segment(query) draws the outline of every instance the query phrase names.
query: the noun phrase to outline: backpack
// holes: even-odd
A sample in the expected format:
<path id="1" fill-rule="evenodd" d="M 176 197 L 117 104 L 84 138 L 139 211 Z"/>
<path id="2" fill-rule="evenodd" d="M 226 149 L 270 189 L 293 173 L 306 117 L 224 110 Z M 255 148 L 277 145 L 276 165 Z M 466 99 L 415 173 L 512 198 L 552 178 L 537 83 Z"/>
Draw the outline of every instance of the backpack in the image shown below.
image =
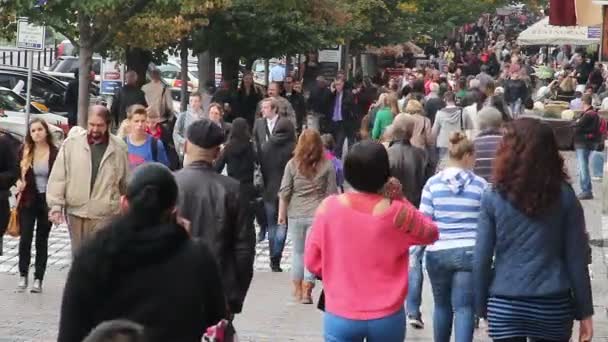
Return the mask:
<path id="1" fill-rule="evenodd" d="M 153 162 L 158 162 L 158 139 L 152 137 L 151 150 L 152 158 Z M 128 145 L 127 137 L 124 137 L 124 142 Z"/>

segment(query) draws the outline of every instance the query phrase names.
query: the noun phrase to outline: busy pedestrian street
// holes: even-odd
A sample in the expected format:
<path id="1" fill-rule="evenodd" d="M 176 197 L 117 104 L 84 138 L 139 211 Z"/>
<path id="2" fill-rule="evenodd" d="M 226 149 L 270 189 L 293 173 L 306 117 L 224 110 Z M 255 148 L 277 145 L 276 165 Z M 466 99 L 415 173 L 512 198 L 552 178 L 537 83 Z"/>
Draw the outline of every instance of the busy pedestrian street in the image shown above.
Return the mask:
<path id="1" fill-rule="evenodd" d="M 53 227 L 49 241 L 49 274 L 45 282 L 44 293 L 40 295 L 17 291 L 14 285 L 18 279 L 16 239 L 5 237 L 5 253 L 0 259 L 0 342 L 39 342 L 56 341 L 58 316 L 61 304 L 61 297 L 71 259 L 69 237 L 65 226 Z M 288 269 L 291 262 L 291 241 L 286 244 L 282 266 L 285 272 L 281 273 L 270 273 L 268 258 L 268 240 L 257 244 L 256 253 L 255 271 L 250 291 L 247 297 L 244 311 L 235 317 L 235 325 L 242 341 L 253 342 L 314 342 L 323 341 L 322 326 L 322 312 L 316 309 L 316 305 L 300 305 L 292 301 Z M 608 341 L 608 238 L 608 216 L 602 217 L 602 198 L 598 198 L 584 203 L 585 214 L 590 235 L 593 254 L 593 262 L 591 266 L 595 316 L 595 341 Z M 407 327 L 407 341 L 433 341 L 432 331 L 433 298 L 427 280 L 423 292 L 423 319 L 428 324 L 421 330 Z M 482 321 L 481 328 L 476 333 L 475 342 L 489 341 Z M 569 154 L 569 170 L 576 170 L 573 155 Z M 315 301 L 319 294 L 320 288 L 314 290 Z"/>
<path id="2" fill-rule="evenodd" d="M 0 0 L 0 342 L 579 342 L 608 341 L 608 1 L 588 0 L 204 0 Z"/>

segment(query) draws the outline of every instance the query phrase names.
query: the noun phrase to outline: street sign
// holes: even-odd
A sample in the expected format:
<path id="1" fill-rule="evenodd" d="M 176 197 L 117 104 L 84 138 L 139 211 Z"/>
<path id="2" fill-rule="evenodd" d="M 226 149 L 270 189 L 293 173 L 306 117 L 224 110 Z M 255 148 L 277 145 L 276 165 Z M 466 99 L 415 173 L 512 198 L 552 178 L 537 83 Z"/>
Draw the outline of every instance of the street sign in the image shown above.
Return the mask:
<path id="1" fill-rule="evenodd" d="M 100 93 L 104 95 L 114 95 L 117 90 L 122 87 L 125 73 L 124 72 L 124 67 L 120 64 L 114 61 L 104 59 L 101 69 L 101 82 Z"/>
<path id="2" fill-rule="evenodd" d="M 36 25 L 30 24 L 28 18 L 20 18 L 17 23 L 17 48 L 25 49 L 38 50 L 43 50 L 45 45 L 45 27 Z"/>

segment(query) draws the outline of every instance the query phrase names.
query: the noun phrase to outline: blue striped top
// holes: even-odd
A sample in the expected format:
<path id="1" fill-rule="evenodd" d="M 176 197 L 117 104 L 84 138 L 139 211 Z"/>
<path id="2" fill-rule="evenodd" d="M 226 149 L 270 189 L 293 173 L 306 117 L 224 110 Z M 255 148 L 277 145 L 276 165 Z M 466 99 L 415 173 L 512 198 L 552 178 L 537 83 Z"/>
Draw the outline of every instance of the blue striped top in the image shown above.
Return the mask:
<path id="1" fill-rule="evenodd" d="M 420 211 L 432 219 L 439 227 L 440 239 L 426 249 L 431 251 L 474 246 L 481 203 L 481 197 L 487 186 L 486 180 L 476 175 L 471 171 L 453 167 L 448 167 L 428 180 L 423 190 L 420 207 Z"/>

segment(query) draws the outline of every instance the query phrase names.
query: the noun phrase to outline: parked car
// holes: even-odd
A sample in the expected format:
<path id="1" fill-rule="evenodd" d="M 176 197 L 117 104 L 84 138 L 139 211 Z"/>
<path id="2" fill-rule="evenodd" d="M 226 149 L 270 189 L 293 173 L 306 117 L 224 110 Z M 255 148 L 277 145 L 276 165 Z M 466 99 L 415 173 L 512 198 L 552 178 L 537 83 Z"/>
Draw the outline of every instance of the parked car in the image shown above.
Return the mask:
<path id="1" fill-rule="evenodd" d="M 5 115 L 0 114 L 0 130 L 10 133 L 13 137 L 17 138 L 22 141 L 26 134 L 27 126 L 24 119 L 13 117 L 9 117 Z M 59 147 L 64 140 L 66 136 L 62 129 L 54 125 L 49 123 L 49 128 L 55 140 L 55 142 Z"/>
<path id="2" fill-rule="evenodd" d="M 34 71 L 32 78 L 32 85 L 31 90 L 32 100 L 48 107 L 50 111 L 62 115 L 67 114 L 67 110 L 64 104 L 64 98 L 67 86 L 59 80 L 42 72 Z M 27 69 L 23 68 L 5 67 L 0 67 L 0 87 L 11 89 L 20 88 L 18 91 L 22 96 L 26 96 L 27 84 Z M 23 83 L 19 88 L 19 81 Z"/>
<path id="3" fill-rule="evenodd" d="M 49 75 L 53 76 L 67 84 L 67 83 L 75 78 L 74 73 L 79 67 L 79 56 L 61 56 L 56 59 L 54 63 L 50 66 L 45 68 L 45 72 Z M 92 68 L 95 74 L 95 82 L 100 82 L 101 78 L 101 71 L 102 57 L 93 57 L 93 61 Z"/>
<path id="4" fill-rule="evenodd" d="M 157 66 L 160 71 L 161 77 L 170 87 L 180 88 L 182 83 L 181 78 L 181 64 L 171 61 L 169 61 L 167 63 Z M 198 75 L 196 75 L 190 70 L 188 70 L 188 90 L 190 91 L 199 87 Z"/>
<path id="5" fill-rule="evenodd" d="M 3 116 L 25 119 L 26 98 L 23 97 L 10 89 L 0 87 L 0 114 L 5 115 Z M 35 102 L 31 104 L 30 109 L 31 118 L 43 118 L 47 123 L 52 124 L 62 129 L 66 135 L 69 130 L 68 120 L 67 117 L 59 115 L 42 110 L 40 105 Z"/>

